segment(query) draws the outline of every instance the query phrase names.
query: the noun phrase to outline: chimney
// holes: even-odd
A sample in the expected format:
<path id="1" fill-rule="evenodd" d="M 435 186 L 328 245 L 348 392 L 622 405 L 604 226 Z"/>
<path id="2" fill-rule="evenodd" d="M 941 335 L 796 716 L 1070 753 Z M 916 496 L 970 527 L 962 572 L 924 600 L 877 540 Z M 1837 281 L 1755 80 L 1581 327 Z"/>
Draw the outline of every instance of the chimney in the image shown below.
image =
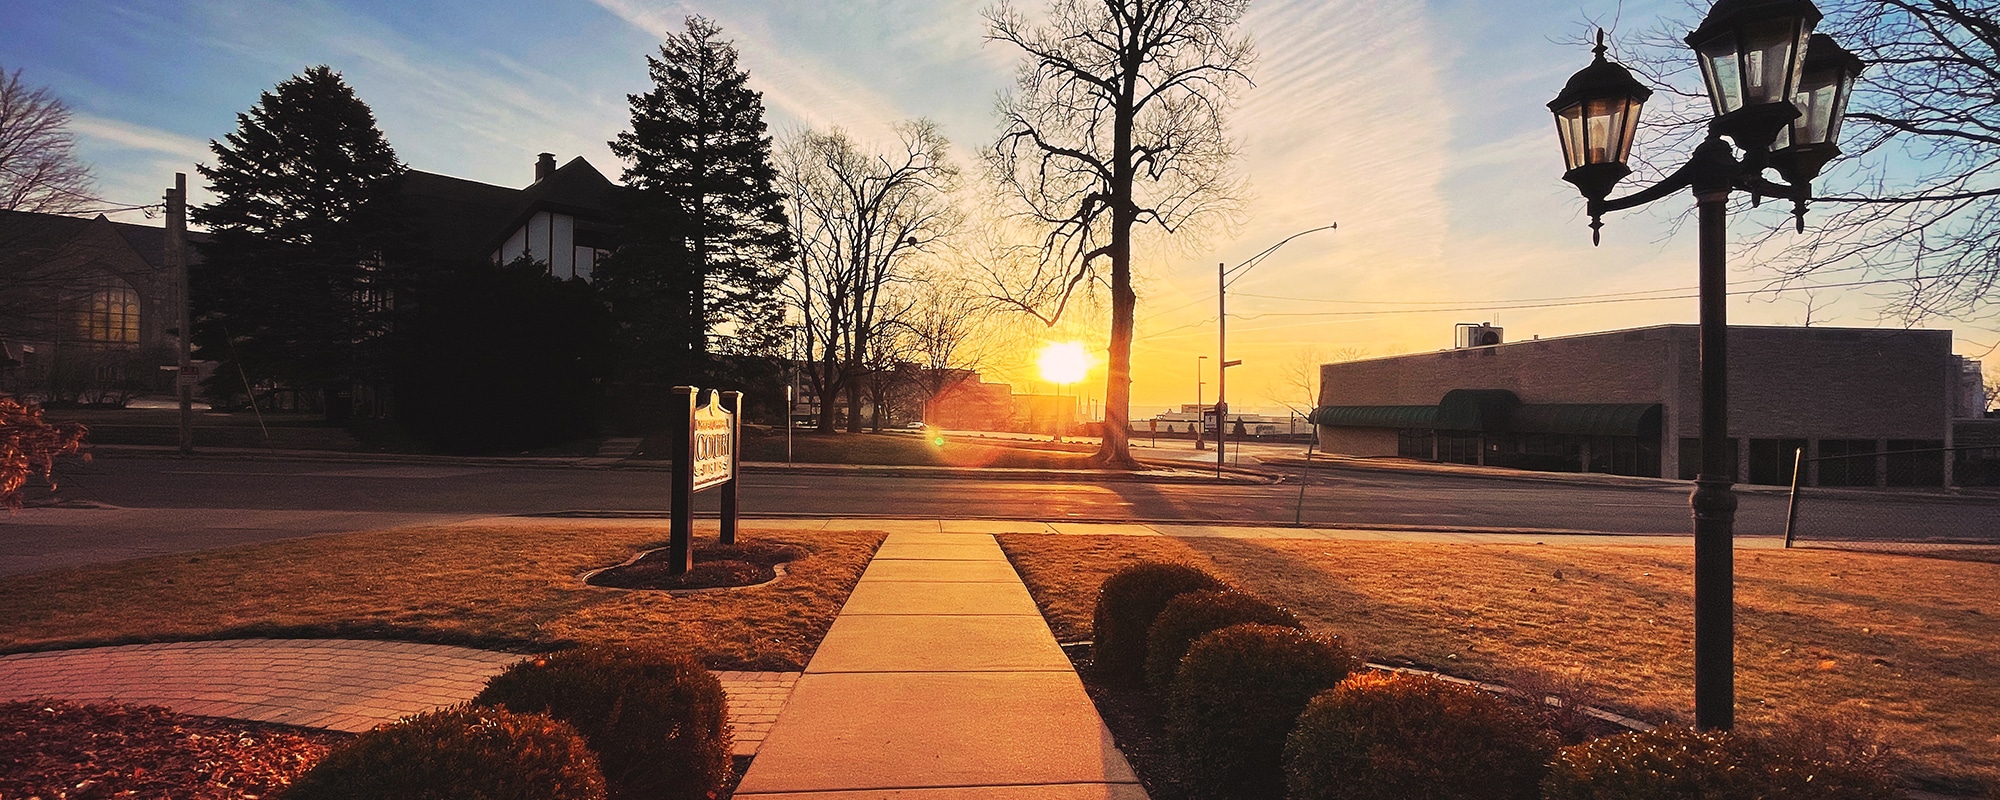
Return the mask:
<path id="1" fill-rule="evenodd" d="M 539 154 L 535 167 L 535 182 L 539 183 L 553 173 L 557 169 L 554 154 L 545 152 Z"/>

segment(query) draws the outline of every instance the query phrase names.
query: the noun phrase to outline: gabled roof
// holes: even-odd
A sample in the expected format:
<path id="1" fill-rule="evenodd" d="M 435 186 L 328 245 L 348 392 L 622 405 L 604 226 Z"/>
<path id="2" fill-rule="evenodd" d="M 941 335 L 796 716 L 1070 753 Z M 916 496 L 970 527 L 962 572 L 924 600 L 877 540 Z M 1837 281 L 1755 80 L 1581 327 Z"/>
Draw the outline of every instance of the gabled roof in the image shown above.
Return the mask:
<path id="1" fill-rule="evenodd" d="M 0 253 L 0 262 L 11 261 L 23 255 L 33 258 L 45 258 L 62 250 L 94 227 L 102 226 L 118 237 L 145 263 L 153 269 L 164 269 L 165 229 L 160 227 L 113 221 L 101 214 L 92 218 L 39 213 L 0 210 L 0 247 L 10 252 Z M 187 235 L 190 244 L 207 239 L 204 233 L 190 231 Z M 191 263 L 199 263 L 199 252 L 190 245 L 186 253 Z"/>
<path id="2" fill-rule="evenodd" d="M 413 213 L 421 215 L 416 224 L 423 229 L 432 253 L 445 258 L 485 258 L 536 212 L 549 211 L 585 218 L 606 219 L 616 214 L 618 186 L 606 178 L 580 155 L 527 188 L 516 189 L 416 170 L 406 172 L 403 194 Z"/>

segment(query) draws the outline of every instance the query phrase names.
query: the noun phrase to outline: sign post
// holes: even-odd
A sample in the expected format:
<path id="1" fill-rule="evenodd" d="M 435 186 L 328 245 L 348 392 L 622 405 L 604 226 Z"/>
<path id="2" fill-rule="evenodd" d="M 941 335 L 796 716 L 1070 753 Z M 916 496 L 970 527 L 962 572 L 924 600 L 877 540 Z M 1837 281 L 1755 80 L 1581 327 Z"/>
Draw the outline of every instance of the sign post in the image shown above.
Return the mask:
<path id="1" fill-rule="evenodd" d="M 739 446 L 741 394 L 737 392 L 710 392 L 706 403 L 699 402 L 704 392 L 696 387 L 676 385 L 674 406 L 681 419 L 673 426 L 674 464 L 671 481 L 670 536 L 668 550 L 670 574 L 682 574 L 692 567 L 691 545 L 693 524 L 692 503 L 694 493 L 717 486 L 722 487 L 721 543 L 733 544 L 737 527 L 737 474 L 740 464 Z"/>

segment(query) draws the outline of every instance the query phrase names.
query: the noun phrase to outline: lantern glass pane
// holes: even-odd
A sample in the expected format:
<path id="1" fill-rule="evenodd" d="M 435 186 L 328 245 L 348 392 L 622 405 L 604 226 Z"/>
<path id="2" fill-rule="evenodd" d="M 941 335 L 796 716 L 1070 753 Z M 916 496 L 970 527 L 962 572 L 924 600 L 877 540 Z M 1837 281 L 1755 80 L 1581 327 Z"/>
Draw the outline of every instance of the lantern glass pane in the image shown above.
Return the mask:
<path id="1" fill-rule="evenodd" d="M 1741 59 L 1743 86 L 1743 105 L 1759 105 L 1789 100 L 1796 85 L 1797 65 L 1803 49 L 1799 47 L 1798 20 L 1793 18 L 1765 21 L 1746 25 L 1742 32 L 1745 47 Z"/>
<path id="2" fill-rule="evenodd" d="M 1808 84 L 1801 86 L 1798 94 L 1794 96 L 1793 103 L 1802 113 L 1789 127 L 1789 134 L 1800 144 L 1819 144 L 1827 142 L 1838 88 L 1833 74 L 1807 75 Z"/>
<path id="3" fill-rule="evenodd" d="M 1566 169 L 1575 169 L 1583 165 L 1584 139 L 1583 104 L 1580 102 L 1564 108 L 1556 113 L 1558 131 L 1565 157 Z"/>
<path id="4" fill-rule="evenodd" d="M 1730 36 L 1722 36 L 1705 43 L 1696 49 L 1714 111 L 1719 116 L 1743 107 L 1742 87 L 1738 69 L 1736 41 Z"/>
<path id="5" fill-rule="evenodd" d="M 1827 134 L 1827 141 L 1837 144 L 1856 76 L 1852 71 L 1842 70 L 1843 74 L 1837 85 L 1837 91 L 1831 104 Z"/>
<path id="6" fill-rule="evenodd" d="M 1627 162 L 1634 141 L 1636 125 L 1643 103 L 1637 100 L 1628 100 L 1623 119 L 1623 128 L 1615 147 L 1618 162 Z"/>
<path id="7" fill-rule="evenodd" d="M 1624 131 L 1627 99 L 1623 97 L 1610 98 L 1598 98 L 1587 100 L 1584 105 L 1585 138 L 1584 164 L 1601 164 L 1624 161 L 1623 154 L 1616 151 L 1617 141 Z"/>

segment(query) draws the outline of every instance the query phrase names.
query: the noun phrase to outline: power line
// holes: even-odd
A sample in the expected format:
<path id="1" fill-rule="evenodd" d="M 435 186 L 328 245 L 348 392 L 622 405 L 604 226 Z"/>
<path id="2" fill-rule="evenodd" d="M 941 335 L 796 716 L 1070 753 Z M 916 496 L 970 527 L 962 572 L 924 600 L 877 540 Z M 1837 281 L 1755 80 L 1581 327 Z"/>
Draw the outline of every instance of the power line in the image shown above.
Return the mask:
<path id="1" fill-rule="evenodd" d="M 1621 296 L 1604 296 L 1594 299 L 1584 299 L 1555 302 L 1523 301 L 1501 302 L 1441 308 L 1410 308 L 1357 311 L 1269 312 L 1241 316 L 1246 320 L 1268 317 L 1320 317 L 1374 315 L 1389 313 L 1431 313 L 1515 310 L 1698 298 L 1700 294 L 1680 294 L 1639 297 Z M 1823 289 L 1846 288 L 1893 283 L 1907 283 L 1908 278 L 1886 278 L 1873 280 L 1828 284 L 1798 285 L 1726 292 L 1728 296 L 1752 295 L 1766 292 L 1777 293 Z"/>

